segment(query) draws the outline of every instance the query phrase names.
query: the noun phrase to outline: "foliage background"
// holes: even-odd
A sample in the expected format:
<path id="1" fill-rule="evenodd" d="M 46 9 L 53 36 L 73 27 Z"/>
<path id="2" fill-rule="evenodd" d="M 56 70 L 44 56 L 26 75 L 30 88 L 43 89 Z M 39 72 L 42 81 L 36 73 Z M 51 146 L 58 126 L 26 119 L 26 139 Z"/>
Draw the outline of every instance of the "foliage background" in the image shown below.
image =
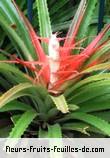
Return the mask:
<path id="1" fill-rule="evenodd" d="M 18 65 L 19 72 L 14 66 L 4 63 L 0 63 L 0 90 L 1 94 L 2 94 L 14 86 L 20 83 L 20 87 L 15 87 L 14 91 L 18 90 L 24 86 L 23 93 L 17 92 L 17 95 L 22 96 L 22 94 L 28 93 L 29 97 L 25 97 L 25 96 L 20 99 L 12 101 L 11 104 L 6 101 L 11 99 L 13 91 L 10 91 L 8 98 L 4 101 L 7 106 L 1 109 L 0 122 L 1 120 L 0 129 L 1 127 L 0 134 L 1 137 L 9 136 L 9 132 L 13 129 L 14 130 L 10 133 L 10 137 L 21 137 L 19 136 L 28 137 L 61 137 L 63 132 L 63 137 L 106 137 L 110 135 L 110 126 L 109 124 L 110 120 L 109 113 L 110 115 L 109 88 L 109 81 L 103 83 L 100 79 L 98 84 L 102 86 L 98 90 L 98 86 L 93 83 L 84 85 L 78 89 L 74 87 L 75 93 L 72 99 L 71 99 L 75 105 L 72 106 L 73 110 L 69 120 L 67 115 L 67 118 L 63 118 L 63 114 L 59 113 L 53 106 L 47 92 L 43 91 L 41 87 L 38 87 L 38 91 L 42 92 L 36 96 L 36 88 L 28 83 L 29 84 L 21 84 L 27 82 L 27 78 L 25 78 L 21 72 L 26 72 L 29 74 L 34 75 L 33 72 L 28 71 L 28 68 Z M 1 18 L 0 27 L 0 60 L 6 60 L 10 58 L 9 54 L 10 55 L 16 54 L 22 59 L 30 59 L 29 53 L 31 49 L 31 54 L 34 59 L 36 58 L 33 46 L 30 43 L 28 39 L 28 35 L 27 31 L 24 26 L 17 14 L 12 11 L 10 6 L 2 0 L 0 3 L 1 10 L 0 11 L 0 20 Z M 52 27 L 53 32 L 61 32 L 59 36 L 63 37 L 65 36 L 70 25 L 78 7 L 80 1 L 71 0 L 64 0 L 60 1 L 52 0 L 48 0 L 48 5 L 49 11 Z M 88 6 L 87 11 L 76 39 L 79 40 L 80 38 L 89 37 L 87 41 L 83 43 L 83 47 L 86 47 L 92 40 L 97 33 L 98 18 L 98 14 L 99 4 L 97 0 L 92 1 L 88 0 L 89 5 Z M 40 34 L 39 25 L 37 6 L 35 0 L 33 7 L 33 18 L 32 25 L 39 35 Z M 43 106 L 41 106 L 41 113 L 39 119 L 32 120 L 38 115 L 33 110 L 33 106 L 36 104 L 38 99 L 41 104 L 44 105 L 44 101 L 47 106 L 47 112 Z M 27 17 L 27 2 L 24 0 L 22 1 L 16 0 L 16 2 Z M 104 24 L 110 23 L 110 12 L 108 6 L 109 1 L 106 1 L 106 6 L 104 20 Z M 94 73 L 94 75 L 100 74 L 97 79 L 107 75 L 106 80 L 109 80 L 109 71 L 106 69 Z M 92 97 L 90 93 L 95 94 L 99 91 L 104 91 L 107 93 L 102 93 L 100 98 L 96 96 Z M 35 94 L 37 99 L 29 99 L 33 96 L 31 94 Z M 102 39 L 104 40 L 109 38 L 109 33 Z M 14 31 L 10 30 L 9 27 L 10 23 Z M 87 102 L 85 96 L 85 95 L 89 95 Z M 22 41 L 25 41 L 26 47 L 24 46 Z M 77 95 L 81 90 L 82 92 L 79 96 Z M 77 109 L 77 104 L 80 108 L 80 110 Z M 22 122 L 24 122 L 23 126 L 20 126 Z M 96 79 L 94 76 L 92 81 Z M 100 131 L 99 128 L 105 130 Z M 108 48 L 107 53 L 109 50 L 110 45 Z M 76 109 L 76 115 L 74 112 Z M 46 115 L 48 110 L 48 116 Z M 89 116 L 90 113 L 93 116 Z M 79 112 L 84 112 L 83 114 Z M 28 127 L 29 123 L 31 125 Z M 27 130 L 24 132 L 25 128 Z M 28 104 L 28 107 L 25 105 Z M 98 117 L 91 117 L 96 116 Z"/>

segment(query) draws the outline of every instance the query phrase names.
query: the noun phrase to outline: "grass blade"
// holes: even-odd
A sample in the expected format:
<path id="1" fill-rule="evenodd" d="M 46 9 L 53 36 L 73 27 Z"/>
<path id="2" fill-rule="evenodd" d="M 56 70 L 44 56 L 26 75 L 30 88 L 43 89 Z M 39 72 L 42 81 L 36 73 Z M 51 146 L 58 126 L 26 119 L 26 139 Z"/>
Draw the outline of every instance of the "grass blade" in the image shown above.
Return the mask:
<path id="1" fill-rule="evenodd" d="M 23 134 L 25 130 L 26 130 L 29 125 L 37 115 L 37 113 L 35 111 L 31 110 L 30 111 L 26 111 L 20 118 L 16 123 L 15 127 L 13 128 L 9 136 L 9 138 L 20 138 Z"/>
<path id="2" fill-rule="evenodd" d="M 51 25 L 48 9 L 47 4 L 47 0 L 36 0 L 38 12 L 39 23 L 40 29 L 40 36 L 43 37 L 50 37 L 52 33 L 51 26 Z M 42 44 L 44 49 L 47 54 L 48 52 L 48 48 L 47 44 L 43 43 Z"/>

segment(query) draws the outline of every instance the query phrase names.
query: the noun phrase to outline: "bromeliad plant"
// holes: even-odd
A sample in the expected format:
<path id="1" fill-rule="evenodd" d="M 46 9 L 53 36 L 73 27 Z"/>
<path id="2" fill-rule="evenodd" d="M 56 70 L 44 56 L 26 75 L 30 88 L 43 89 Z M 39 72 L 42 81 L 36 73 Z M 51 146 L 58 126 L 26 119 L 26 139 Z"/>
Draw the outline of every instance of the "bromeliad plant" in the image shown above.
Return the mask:
<path id="1" fill-rule="evenodd" d="M 0 112 L 11 118 L 11 122 L 9 128 L 10 132 L 9 137 L 63 137 L 68 137 L 76 131 L 88 135 L 96 133 L 95 137 L 105 135 L 110 136 L 109 112 L 110 106 L 110 77 L 109 70 L 110 64 L 109 60 L 110 42 L 109 38 L 103 39 L 110 28 L 108 24 L 93 40 L 89 45 L 85 47 L 88 37 L 79 38 L 83 30 L 86 35 L 86 30 L 88 29 L 93 12 L 97 2 L 94 0 L 91 6 L 91 1 L 81 0 L 79 7 L 73 19 L 66 37 L 57 37 L 59 33 L 53 33 L 51 29 L 50 20 L 46 0 L 36 0 L 40 30 L 40 36 L 38 36 L 29 22 L 13 1 L 4 0 L 6 1 L 0 1 L 0 17 L 1 21 L 0 24 L 12 42 L 18 53 L 18 57 L 15 53 L 10 55 L 5 51 L 1 50 L 0 73 L 1 94 L 0 101 Z"/>

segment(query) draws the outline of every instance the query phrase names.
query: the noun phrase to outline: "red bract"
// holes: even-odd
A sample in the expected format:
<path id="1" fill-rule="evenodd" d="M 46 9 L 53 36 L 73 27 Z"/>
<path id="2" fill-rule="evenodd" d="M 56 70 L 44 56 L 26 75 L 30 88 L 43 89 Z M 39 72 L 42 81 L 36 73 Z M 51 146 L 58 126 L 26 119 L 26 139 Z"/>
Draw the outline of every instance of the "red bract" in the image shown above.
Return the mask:
<path id="1" fill-rule="evenodd" d="M 37 75 L 35 79 L 37 83 L 38 82 L 40 77 L 44 82 L 49 91 L 59 91 L 63 85 L 64 84 L 68 81 L 73 79 L 77 76 L 79 75 L 82 70 L 84 63 L 95 53 L 98 48 L 100 48 L 101 44 L 99 44 L 100 41 L 106 32 L 110 27 L 110 25 L 107 25 L 103 31 L 83 50 L 81 50 L 80 54 L 76 55 L 75 55 L 70 52 L 74 51 L 75 48 L 79 42 L 76 42 L 76 44 L 71 42 L 71 43 L 68 48 L 67 46 L 66 48 L 65 43 L 63 47 L 58 46 L 59 38 L 57 39 L 55 34 L 51 37 L 46 40 L 47 44 L 48 42 L 49 47 L 51 47 L 49 51 L 54 54 L 51 54 L 47 55 L 46 56 L 41 45 L 39 41 L 43 39 L 38 37 L 30 25 L 29 24 L 27 25 L 30 32 L 30 35 L 37 54 L 38 56 L 38 61 L 24 61 L 20 59 L 16 58 L 12 61 L 8 61 L 10 62 L 20 64 L 26 67 L 32 71 L 37 72 Z M 89 66 L 94 66 L 92 65 L 97 64 L 96 60 L 95 62 L 90 64 Z M 68 51 L 68 55 L 64 55 L 64 51 L 65 52 Z M 53 40 L 53 44 L 52 42 L 51 40 Z M 58 53 L 56 54 L 55 55 L 54 53 Z M 40 68 L 37 67 L 40 66 Z"/>
<path id="2" fill-rule="evenodd" d="M 73 46 L 74 42 L 69 45 L 69 47 L 65 47 L 65 43 L 64 46 L 60 49 L 59 47 L 59 53 L 60 59 L 59 57 L 58 61 L 56 60 L 60 65 L 58 70 L 55 72 L 54 72 L 57 77 L 56 83 L 55 81 L 53 84 L 52 86 L 51 84 L 51 90 L 55 90 L 59 89 L 62 85 L 64 83 L 70 79 L 72 79 L 76 77 L 81 71 L 83 65 L 89 57 L 90 59 L 91 55 L 93 55 L 100 46 L 99 43 L 101 39 L 102 39 L 104 35 L 110 27 L 110 25 L 107 25 L 103 31 L 87 46 L 84 50 L 82 50 L 80 54 L 76 55 L 71 54 L 72 49 L 73 51 L 75 50 L 71 48 L 73 47 Z M 51 68 L 49 66 L 49 61 L 48 57 L 46 57 L 47 59 L 45 63 L 44 62 L 44 68 L 48 63 L 48 67 L 44 70 L 46 76 L 46 72 L 51 71 L 47 69 Z M 68 55 L 66 54 L 65 56 L 64 54 L 67 50 L 68 51 Z M 50 84 L 50 81 L 47 83 Z M 36 42 L 35 40 L 32 41 Z M 39 51 L 38 55 L 40 53 Z M 41 59 L 38 60 L 41 61 Z M 42 70 L 43 68 L 43 67 L 41 68 Z M 31 37 L 33 38 L 32 35 Z M 36 38 L 38 39 L 37 36 Z M 52 60 L 51 58 L 50 60 Z M 55 60 L 54 61 L 55 63 Z M 42 72 L 43 74 L 43 71 Z"/>

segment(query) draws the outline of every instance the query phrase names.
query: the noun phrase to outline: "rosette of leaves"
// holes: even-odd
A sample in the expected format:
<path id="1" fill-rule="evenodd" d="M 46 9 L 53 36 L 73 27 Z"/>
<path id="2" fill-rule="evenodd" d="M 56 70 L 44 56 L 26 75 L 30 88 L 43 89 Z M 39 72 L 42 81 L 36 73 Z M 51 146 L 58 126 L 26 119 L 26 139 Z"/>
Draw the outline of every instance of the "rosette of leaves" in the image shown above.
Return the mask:
<path id="1" fill-rule="evenodd" d="M 80 132 L 86 135 L 95 134 L 95 136 L 110 136 L 110 130 L 109 117 L 110 111 L 110 92 L 109 88 L 110 82 L 110 78 L 109 69 L 110 65 L 109 58 L 110 44 L 108 36 L 110 25 L 106 25 L 104 29 L 99 34 L 93 38 L 92 42 L 87 42 L 88 38 L 87 34 L 94 10 L 97 4 L 97 0 L 92 1 L 81 0 L 78 8 L 67 33 L 65 37 L 58 37 L 57 33 L 53 33 L 47 4 L 47 0 L 36 0 L 35 4 L 37 8 L 40 32 L 39 37 L 31 25 L 15 3 L 16 2 L 7 0 L 3 1 L 0 1 L 0 18 L 1 20 L 0 25 L 13 44 L 14 49 L 18 50 L 18 54 L 11 55 L 7 52 L 2 51 L 0 63 L 0 85 L 1 89 L 0 104 L 0 109 L 2 120 L 4 115 L 11 120 L 6 124 L 10 126 L 7 130 L 11 131 L 9 134 L 9 138 L 30 137 L 41 137 L 56 138 L 72 136 L 74 133 L 77 137 Z M 5 128 L 1 128 L 2 131 Z"/>

